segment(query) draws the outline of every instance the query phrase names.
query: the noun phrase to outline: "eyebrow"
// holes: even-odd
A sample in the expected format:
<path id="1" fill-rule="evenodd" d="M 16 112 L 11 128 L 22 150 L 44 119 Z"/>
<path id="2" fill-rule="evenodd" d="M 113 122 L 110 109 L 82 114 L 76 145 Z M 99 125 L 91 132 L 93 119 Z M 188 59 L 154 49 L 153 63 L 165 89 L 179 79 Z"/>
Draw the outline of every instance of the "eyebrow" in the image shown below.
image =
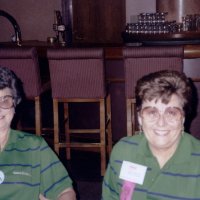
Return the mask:
<path id="1" fill-rule="evenodd" d="M 169 106 L 171 107 L 167 107 L 165 110 L 169 108 L 175 108 L 181 111 L 183 111 L 183 109 L 179 107 L 175 106 Z M 157 107 L 153 106 L 148 106 L 144 107 L 140 110 L 150 108 L 159 109 Z"/>

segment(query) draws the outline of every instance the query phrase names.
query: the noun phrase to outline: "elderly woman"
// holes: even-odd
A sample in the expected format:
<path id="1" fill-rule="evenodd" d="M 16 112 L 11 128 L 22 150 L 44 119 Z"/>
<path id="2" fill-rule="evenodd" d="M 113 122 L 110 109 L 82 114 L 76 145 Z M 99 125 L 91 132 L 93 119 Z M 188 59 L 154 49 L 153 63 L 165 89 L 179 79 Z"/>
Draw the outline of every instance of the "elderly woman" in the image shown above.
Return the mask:
<path id="1" fill-rule="evenodd" d="M 156 200 L 200 200 L 200 142 L 192 136 L 184 132 L 184 125 L 185 117 L 190 107 L 192 95 L 192 91 L 190 83 L 184 74 L 174 71 L 160 71 L 144 76 L 137 82 L 136 91 L 136 103 L 138 115 L 138 120 L 141 130 L 140 134 L 134 136 L 122 138 L 113 149 L 108 167 L 104 178 L 103 185 L 102 200 L 109 200 L 116 199 L 125 200 L 143 200 L 147 199 Z"/>
<path id="2" fill-rule="evenodd" d="M 16 106 L 20 103 L 21 99 L 20 87 L 20 81 L 12 71 L 4 67 L 0 67 L 0 152 L 0 199 L 9 200 L 7 199 L 24 200 L 52 199 L 67 200 L 76 200 L 75 193 L 72 187 L 72 182 L 65 168 L 54 153 L 47 144 L 43 138 L 34 135 L 11 129 L 10 127 L 15 111 Z"/>

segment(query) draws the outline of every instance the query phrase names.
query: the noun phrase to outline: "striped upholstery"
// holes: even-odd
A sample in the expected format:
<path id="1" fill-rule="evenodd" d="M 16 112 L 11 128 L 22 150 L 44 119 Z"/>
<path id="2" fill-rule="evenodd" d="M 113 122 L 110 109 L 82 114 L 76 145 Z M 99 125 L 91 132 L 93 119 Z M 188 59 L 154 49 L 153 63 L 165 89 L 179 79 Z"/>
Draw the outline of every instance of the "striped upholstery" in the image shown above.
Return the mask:
<path id="1" fill-rule="evenodd" d="M 53 48 L 55 49 L 49 49 L 48 52 L 48 58 L 51 59 L 59 60 L 74 59 L 92 59 L 103 58 L 103 49 L 101 48 L 71 48 L 59 49 Z"/>
<path id="2" fill-rule="evenodd" d="M 47 54 L 49 61 L 49 65 L 51 78 L 52 88 L 52 96 L 58 98 L 58 97 L 67 98 L 104 98 L 106 93 L 105 92 L 105 87 L 104 66 L 102 61 L 103 57 L 103 49 L 97 49 L 99 48 L 91 49 L 50 49 Z"/>
<path id="3" fill-rule="evenodd" d="M 44 88 L 42 87 L 40 75 L 39 65 L 37 52 L 35 48 L 17 47 L 7 48 L 3 47 L 5 48 L 0 48 L 0 65 L 3 66 L 7 67 L 14 71 L 18 77 L 22 80 L 25 93 L 28 99 L 29 98 L 33 98 L 40 95 L 43 92 Z"/>
<path id="4" fill-rule="evenodd" d="M 123 51 L 124 62 L 125 72 L 126 97 L 129 98 L 133 98 L 135 95 L 135 88 L 137 80 L 143 76 L 144 75 L 153 72 L 166 69 L 182 71 L 183 69 L 183 48 L 179 46 L 175 47 L 174 47 L 168 46 L 170 47 L 142 47 L 124 48 Z"/>

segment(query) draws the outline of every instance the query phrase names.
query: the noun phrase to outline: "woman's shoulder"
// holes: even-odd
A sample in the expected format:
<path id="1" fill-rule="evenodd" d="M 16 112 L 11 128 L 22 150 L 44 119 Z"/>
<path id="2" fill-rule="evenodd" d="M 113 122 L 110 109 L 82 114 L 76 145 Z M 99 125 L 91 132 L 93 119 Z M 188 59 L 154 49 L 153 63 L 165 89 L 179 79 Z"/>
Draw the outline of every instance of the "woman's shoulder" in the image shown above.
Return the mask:
<path id="1" fill-rule="evenodd" d="M 42 144 L 44 142 L 45 142 L 43 138 L 34 134 L 29 133 L 17 130 L 15 130 L 11 129 L 10 136 L 11 142 L 15 143 L 16 144 L 31 146 L 36 146 L 36 145 L 38 146 Z"/>
<path id="2" fill-rule="evenodd" d="M 144 135 L 136 135 L 134 136 L 124 137 L 119 140 L 114 146 L 112 150 L 111 157 L 112 160 L 127 160 L 131 161 L 135 160 L 136 156 L 138 155 L 138 151 L 140 148 L 141 141 L 144 139 Z"/>
<path id="3" fill-rule="evenodd" d="M 190 141 L 193 149 L 195 149 L 199 151 L 200 151 L 200 139 L 199 139 L 196 137 L 190 134 L 186 133 L 185 132 L 184 137 L 186 137 L 186 139 Z"/>
<path id="4" fill-rule="evenodd" d="M 128 149 L 137 148 L 141 141 L 144 137 L 144 135 L 136 135 L 132 136 L 129 136 L 121 138 L 114 146 L 115 149 Z"/>

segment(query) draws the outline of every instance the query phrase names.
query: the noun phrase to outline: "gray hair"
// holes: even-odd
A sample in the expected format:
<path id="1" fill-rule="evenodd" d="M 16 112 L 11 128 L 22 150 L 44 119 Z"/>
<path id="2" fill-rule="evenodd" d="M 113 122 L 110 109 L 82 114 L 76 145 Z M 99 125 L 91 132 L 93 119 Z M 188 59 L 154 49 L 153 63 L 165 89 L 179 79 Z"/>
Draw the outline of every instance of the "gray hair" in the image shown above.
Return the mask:
<path id="1" fill-rule="evenodd" d="M 0 67 L 0 89 L 2 89 L 6 88 L 6 87 L 11 89 L 15 104 L 16 105 L 20 103 L 22 98 L 22 91 L 23 91 L 22 87 L 22 83 L 21 81 L 13 71 L 8 68 L 1 66 Z"/>

